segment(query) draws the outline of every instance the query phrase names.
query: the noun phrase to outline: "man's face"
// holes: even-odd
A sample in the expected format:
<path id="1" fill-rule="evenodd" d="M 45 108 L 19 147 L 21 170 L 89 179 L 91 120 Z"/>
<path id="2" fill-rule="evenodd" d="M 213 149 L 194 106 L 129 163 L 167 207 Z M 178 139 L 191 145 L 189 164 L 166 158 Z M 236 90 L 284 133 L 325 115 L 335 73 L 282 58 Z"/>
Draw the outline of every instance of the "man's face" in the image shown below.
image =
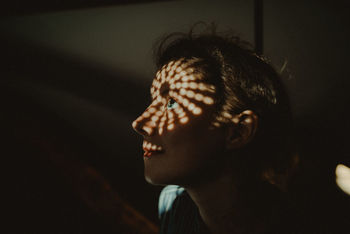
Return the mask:
<path id="1" fill-rule="evenodd" d="M 205 82 L 200 74 L 189 63 L 182 59 L 170 62 L 164 66 L 158 71 L 151 88 L 152 102 L 142 115 L 133 122 L 134 129 L 144 137 L 143 147 L 144 151 L 145 177 L 148 182 L 154 184 L 177 184 L 184 185 L 196 183 L 205 177 L 211 176 L 214 173 L 222 166 L 219 155 L 221 155 L 224 149 L 224 135 L 223 128 L 213 127 L 213 122 L 215 118 L 215 95 L 216 90 L 214 86 Z"/>

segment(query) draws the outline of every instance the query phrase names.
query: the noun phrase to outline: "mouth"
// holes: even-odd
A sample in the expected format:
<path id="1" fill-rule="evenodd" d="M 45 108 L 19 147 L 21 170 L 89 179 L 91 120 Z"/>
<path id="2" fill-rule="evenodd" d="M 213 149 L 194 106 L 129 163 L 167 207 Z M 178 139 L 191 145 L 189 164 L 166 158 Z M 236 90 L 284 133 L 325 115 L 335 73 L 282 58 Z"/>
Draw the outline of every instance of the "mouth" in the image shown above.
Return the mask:
<path id="1" fill-rule="evenodd" d="M 159 154 L 164 152 L 163 148 L 160 146 L 152 143 L 145 140 L 144 141 L 143 143 L 144 157 L 150 157 L 155 154 Z"/>

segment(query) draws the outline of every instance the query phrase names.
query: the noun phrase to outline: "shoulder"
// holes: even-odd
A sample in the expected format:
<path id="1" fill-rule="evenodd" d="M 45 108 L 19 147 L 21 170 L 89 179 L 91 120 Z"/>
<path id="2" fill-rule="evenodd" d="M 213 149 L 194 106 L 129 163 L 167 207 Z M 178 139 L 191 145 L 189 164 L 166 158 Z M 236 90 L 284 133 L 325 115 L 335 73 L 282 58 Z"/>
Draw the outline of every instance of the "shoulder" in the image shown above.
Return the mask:
<path id="1" fill-rule="evenodd" d="M 169 185 L 162 189 L 159 197 L 158 208 L 158 213 L 160 219 L 161 217 L 171 209 L 177 197 L 184 193 L 185 189 L 182 187 L 175 185 Z"/>

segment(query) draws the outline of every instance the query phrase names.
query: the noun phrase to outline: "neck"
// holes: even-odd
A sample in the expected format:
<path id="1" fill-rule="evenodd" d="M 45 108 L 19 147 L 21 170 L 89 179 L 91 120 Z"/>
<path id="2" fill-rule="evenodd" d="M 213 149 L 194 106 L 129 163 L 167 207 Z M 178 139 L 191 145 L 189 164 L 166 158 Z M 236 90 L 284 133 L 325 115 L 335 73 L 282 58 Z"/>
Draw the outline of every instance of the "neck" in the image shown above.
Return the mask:
<path id="1" fill-rule="evenodd" d="M 252 206 L 241 190 L 241 186 L 235 180 L 232 171 L 226 170 L 218 177 L 204 183 L 193 186 L 185 187 L 188 193 L 197 206 L 202 219 L 211 232 L 216 234 L 233 233 L 249 233 L 253 221 L 251 216 L 254 212 L 248 208 Z M 261 229 L 261 224 L 255 223 L 255 227 Z"/>

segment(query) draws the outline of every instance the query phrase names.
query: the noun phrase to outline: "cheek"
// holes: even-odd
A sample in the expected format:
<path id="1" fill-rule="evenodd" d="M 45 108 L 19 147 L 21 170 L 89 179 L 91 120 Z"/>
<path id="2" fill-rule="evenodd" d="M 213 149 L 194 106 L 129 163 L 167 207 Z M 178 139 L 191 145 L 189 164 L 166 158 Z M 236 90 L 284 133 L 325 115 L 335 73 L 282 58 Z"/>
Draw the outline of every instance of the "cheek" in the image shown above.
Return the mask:
<path id="1" fill-rule="evenodd" d="M 196 121 L 196 119 L 191 119 L 187 125 L 181 126 L 176 126 L 173 132 L 169 132 L 167 137 L 164 139 L 168 145 L 167 147 L 177 154 L 182 154 L 187 156 L 185 157 L 204 158 L 208 158 L 212 155 L 223 151 L 224 147 L 225 139 L 223 129 L 221 128 L 210 129 L 210 124 L 209 120 L 202 121 Z"/>

